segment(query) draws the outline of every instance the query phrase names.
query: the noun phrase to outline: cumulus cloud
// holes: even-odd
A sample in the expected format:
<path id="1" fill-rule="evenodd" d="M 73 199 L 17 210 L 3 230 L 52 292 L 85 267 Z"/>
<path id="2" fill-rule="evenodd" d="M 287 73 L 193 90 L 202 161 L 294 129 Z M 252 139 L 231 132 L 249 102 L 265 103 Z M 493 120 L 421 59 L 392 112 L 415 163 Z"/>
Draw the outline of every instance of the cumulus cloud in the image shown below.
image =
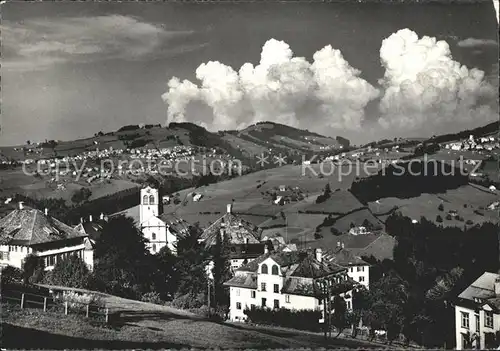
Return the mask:
<path id="1" fill-rule="evenodd" d="M 425 36 L 421 38 L 414 32 L 408 29 L 403 29 L 383 40 L 380 52 L 381 63 L 385 69 L 385 75 L 379 82 L 383 89 L 383 95 L 380 101 L 380 108 L 381 116 L 379 122 L 385 128 L 397 128 L 409 130 L 425 126 L 430 127 L 445 123 L 454 122 L 486 121 L 494 118 L 495 112 L 492 106 L 481 103 L 495 97 L 495 89 L 486 81 L 484 72 L 474 68 L 470 69 L 453 60 L 449 46 L 445 41 L 438 41 L 434 38 Z"/>
<path id="2" fill-rule="evenodd" d="M 369 102 L 377 97 L 379 93 L 377 89 L 360 77 L 360 71 L 350 66 L 339 51 L 327 46 L 314 54 L 312 64 L 302 57 L 294 57 L 293 52 L 288 44 L 271 38 L 263 46 L 259 64 L 244 63 L 238 71 L 222 63 L 213 61 L 199 65 L 196 71 L 197 84 L 186 80 L 182 81 L 175 76 L 168 82 L 168 90 L 162 97 L 168 106 L 168 122 L 190 121 L 206 125 L 213 129 L 226 129 L 241 128 L 258 121 L 269 120 L 298 127 L 309 127 L 314 124 L 323 125 L 340 128 L 358 128 L 364 117 L 364 109 Z M 194 116 L 187 113 L 188 106 L 195 102 L 202 102 L 211 108 L 212 116 Z"/>
<path id="3" fill-rule="evenodd" d="M 84 62 L 101 59 L 115 59 L 134 60 L 141 59 L 149 55 L 173 54 L 184 51 L 196 49 L 200 45 L 171 45 L 171 41 L 179 37 L 184 37 L 192 33 L 187 31 L 169 31 L 159 25 L 143 22 L 132 17 L 117 15 L 105 15 L 107 16 L 61 18 L 48 20 L 42 19 L 25 19 L 22 24 L 5 20 L 1 24 L 3 57 L 2 68 L 9 70 L 35 70 L 47 68 L 55 64 L 67 62 Z"/>

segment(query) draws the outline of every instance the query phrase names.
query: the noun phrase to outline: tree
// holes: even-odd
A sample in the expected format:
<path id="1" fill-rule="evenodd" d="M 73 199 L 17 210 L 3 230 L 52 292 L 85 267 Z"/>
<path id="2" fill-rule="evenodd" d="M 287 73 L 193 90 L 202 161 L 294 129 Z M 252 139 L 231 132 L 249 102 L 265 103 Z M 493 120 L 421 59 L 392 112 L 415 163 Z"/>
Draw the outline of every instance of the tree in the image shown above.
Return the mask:
<path id="1" fill-rule="evenodd" d="M 348 324 L 348 319 L 346 302 L 344 298 L 339 295 L 335 295 L 333 300 L 331 303 L 331 308 L 333 311 L 331 318 L 331 325 L 337 329 L 338 333 L 336 337 L 338 337 L 342 332 Z"/>
<path id="2" fill-rule="evenodd" d="M 90 276 L 90 272 L 87 266 L 78 255 L 73 254 L 63 259 L 58 261 L 53 269 L 48 276 L 49 283 L 55 285 L 78 288 L 87 288 Z"/>
<path id="3" fill-rule="evenodd" d="M 328 182 L 325 186 L 324 191 L 324 196 L 328 198 L 331 194 L 331 189 L 329 184 Z"/>
<path id="4" fill-rule="evenodd" d="M 117 216 L 104 224 L 101 234 L 96 243 L 95 252 L 95 258 L 96 262 L 94 272 L 95 278 L 105 284 L 105 288 L 108 292 L 127 297 L 133 297 L 137 298 L 144 293 L 152 290 L 154 279 L 153 275 L 155 271 L 154 266 L 154 260 L 152 256 L 146 248 L 146 240 L 141 233 L 136 227 L 132 219 L 124 216 Z"/>
<path id="5" fill-rule="evenodd" d="M 438 206 L 438 210 L 441 211 L 445 210 L 444 209 L 444 207 L 442 203 Z"/>
<path id="6" fill-rule="evenodd" d="M 216 242 L 213 252 L 213 260 L 214 264 L 213 269 L 214 284 L 215 306 L 229 306 L 229 288 L 223 285 L 227 280 L 231 279 L 233 275 L 231 269 L 229 245 L 230 245 L 229 239 L 226 235 L 221 239 L 221 235 L 217 235 Z"/>
<path id="7" fill-rule="evenodd" d="M 4 285 L 15 283 L 19 283 L 23 281 L 23 271 L 20 269 L 16 267 L 10 265 L 5 267 L 0 271 L 1 281 L 1 286 L 6 286 Z"/>
<path id="8" fill-rule="evenodd" d="M 78 190 L 77 190 L 73 193 L 72 198 L 71 197 L 72 202 L 79 204 L 80 203 L 88 200 L 92 194 L 91 190 L 87 188 L 83 187 Z"/>
<path id="9" fill-rule="evenodd" d="M 158 253 L 155 257 L 157 264 L 157 273 L 155 276 L 155 290 L 159 293 L 162 300 L 167 300 L 172 299 L 177 289 L 179 278 L 178 273 L 175 268 L 177 257 L 171 251 L 168 246 L 164 246 Z"/>
<path id="10" fill-rule="evenodd" d="M 29 254 L 25 259 L 23 265 L 23 280 L 25 284 L 30 283 L 35 283 L 40 282 L 43 278 L 44 274 L 45 264 L 44 260 L 40 257 L 34 254 Z"/>
<path id="11" fill-rule="evenodd" d="M 177 295 L 187 295 L 196 296 L 198 293 L 207 291 L 207 277 L 206 266 L 208 262 L 208 253 L 204 245 L 198 242 L 198 239 L 202 232 L 198 224 L 195 224 L 189 228 L 189 234 L 177 241 L 177 261 L 175 267 L 179 280 L 178 282 Z"/>
<path id="12" fill-rule="evenodd" d="M 443 220 L 441 216 L 439 215 L 437 215 L 436 218 L 436 222 L 441 223 L 443 222 Z"/>

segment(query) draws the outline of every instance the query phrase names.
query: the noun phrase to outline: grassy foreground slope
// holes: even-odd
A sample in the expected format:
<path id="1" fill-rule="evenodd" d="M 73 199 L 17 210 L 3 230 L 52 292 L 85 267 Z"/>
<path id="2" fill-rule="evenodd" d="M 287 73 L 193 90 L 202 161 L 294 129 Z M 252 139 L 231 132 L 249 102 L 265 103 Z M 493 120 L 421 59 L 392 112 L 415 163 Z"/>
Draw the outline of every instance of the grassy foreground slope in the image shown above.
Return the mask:
<path id="1" fill-rule="evenodd" d="M 30 348 L 60 349 L 75 348 L 89 349 L 94 348 L 119 349 L 150 348 L 154 349 L 190 347 L 201 348 L 227 348 L 234 349 L 267 348 L 316 347 L 343 348 L 376 347 L 377 345 L 356 340 L 336 339 L 325 342 L 321 335 L 298 331 L 274 328 L 256 327 L 241 324 L 219 323 L 203 319 L 190 313 L 167 307 L 109 296 L 105 299 L 107 306 L 120 313 L 120 318 L 111 325 L 107 326 L 90 321 L 75 315 L 66 316 L 55 312 L 44 312 L 30 308 L 22 310 L 17 306 L 2 304 L 2 347 L 7 349 Z"/>

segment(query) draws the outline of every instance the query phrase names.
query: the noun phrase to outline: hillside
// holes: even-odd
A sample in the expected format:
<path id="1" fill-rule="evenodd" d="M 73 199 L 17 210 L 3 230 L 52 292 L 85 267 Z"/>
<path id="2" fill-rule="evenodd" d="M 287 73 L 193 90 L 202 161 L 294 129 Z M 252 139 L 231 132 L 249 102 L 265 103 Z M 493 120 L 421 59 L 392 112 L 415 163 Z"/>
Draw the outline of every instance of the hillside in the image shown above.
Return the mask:
<path id="1" fill-rule="evenodd" d="M 171 123 L 167 128 L 159 125 L 148 125 L 144 126 L 134 125 L 125 126 L 116 131 L 107 133 L 99 132 L 92 137 L 70 141 L 47 141 L 39 145 L 31 143 L 25 145 L 8 147 L 0 147 L 0 160 L 21 160 L 26 158 L 37 159 L 51 157 L 75 156 L 86 151 L 94 151 L 97 147 L 101 150 L 110 148 L 117 149 L 138 148 L 155 149 L 176 146 L 194 146 L 218 149 L 236 158 L 244 159 L 265 152 L 269 152 L 271 148 L 278 153 L 288 154 L 296 152 L 319 151 L 335 149 L 339 149 L 340 143 L 335 139 L 307 131 L 271 122 L 262 122 L 239 131 L 222 131 L 213 133 L 195 124 L 186 122 L 187 123 Z M 340 138 L 344 144 L 348 144 L 348 139 Z"/>

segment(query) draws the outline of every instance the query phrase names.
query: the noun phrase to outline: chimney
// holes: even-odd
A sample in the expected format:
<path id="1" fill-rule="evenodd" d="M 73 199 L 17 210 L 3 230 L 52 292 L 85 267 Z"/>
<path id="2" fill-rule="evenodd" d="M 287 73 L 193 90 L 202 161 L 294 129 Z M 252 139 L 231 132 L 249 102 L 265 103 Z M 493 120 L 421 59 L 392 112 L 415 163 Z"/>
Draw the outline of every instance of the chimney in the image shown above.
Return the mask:
<path id="1" fill-rule="evenodd" d="M 104 213 L 101 213 L 100 216 L 100 220 L 104 220 Z"/>
<path id="2" fill-rule="evenodd" d="M 45 216 L 48 216 L 48 208 L 45 208 L 44 213 L 45 211 Z"/>
<path id="3" fill-rule="evenodd" d="M 92 222 L 93 220 L 92 215 L 89 215 L 89 221 Z"/>
<path id="4" fill-rule="evenodd" d="M 21 211 L 24 207 L 23 206 L 23 202 L 22 201 L 18 203 L 19 208 Z"/>
<path id="5" fill-rule="evenodd" d="M 232 204 L 227 204 L 227 213 L 232 213 Z"/>
<path id="6" fill-rule="evenodd" d="M 322 249 L 320 248 L 316 248 L 315 252 L 315 256 L 317 261 L 322 262 Z"/>
<path id="7" fill-rule="evenodd" d="M 494 288 L 494 292 L 496 296 L 500 295 L 500 277 L 498 277 L 495 279 Z"/>

